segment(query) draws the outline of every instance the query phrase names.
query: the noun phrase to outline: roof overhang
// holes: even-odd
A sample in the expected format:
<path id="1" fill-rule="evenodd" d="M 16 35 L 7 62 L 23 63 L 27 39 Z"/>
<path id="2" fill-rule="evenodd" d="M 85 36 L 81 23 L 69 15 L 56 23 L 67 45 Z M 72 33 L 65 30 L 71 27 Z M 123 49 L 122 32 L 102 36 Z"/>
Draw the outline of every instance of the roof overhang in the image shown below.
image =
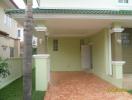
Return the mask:
<path id="1" fill-rule="evenodd" d="M 33 11 L 33 15 L 34 21 L 38 21 L 50 19 L 98 19 L 102 20 L 103 19 L 108 20 L 106 19 L 111 20 L 132 20 L 132 10 L 97 10 L 81 9 L 46 9 L 34 8 Z M 21 24 L 23 24 L 25 17 L 25 10 L 23 9 L 8 9 L 7 11 L 6 9 L 6 14 L 8 14 L 15 19 Z"/>
<path id="2" fill-rule="evenodd" d="M 81 16 L 81 17 L 83 16 L 85 18 L 94 18 L 99 19 L 97 18 L 101 19 L 99 18 L 105 19 L 103 18 L 108 19 L 131 19 L 132 17 L 132 10 L 96 10 L 80 9 L 43 9 L 35 8 L 37 9 L 33 9 L 34 18 L 36 19 L 39 18 L 37 19 L 42 18 L 61 18 L 65 17 L 69 18 L 68 17 L 72 18 L 73 15 L 75 19 L 76 18 L 77 18 Z M 25 15 L 25 10 L 23 9 L 8 9 L 10 10 L 6 10 L 6 13 L 14 17 L 15 18 L 23 18 L 25 17 L 24 13 Z"/>

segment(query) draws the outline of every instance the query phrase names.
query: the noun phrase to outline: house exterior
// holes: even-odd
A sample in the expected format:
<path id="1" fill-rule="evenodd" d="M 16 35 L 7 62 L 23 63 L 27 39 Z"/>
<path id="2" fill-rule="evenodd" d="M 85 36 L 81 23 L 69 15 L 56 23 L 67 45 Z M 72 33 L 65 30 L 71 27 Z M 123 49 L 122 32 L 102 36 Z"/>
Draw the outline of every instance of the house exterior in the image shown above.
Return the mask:
<path id="1" fill-rule="evenodd" d="M 15 57 L 19 57 L 20 53 L 20 46 L 19 39 L 16 38 L 17 28 L 17 24 L 16 20 L 12 19 L 10 16 L 5 14 L 5 9 L 14 8 L 16 8 L 16 5 L 11 2 L 11 0 L 3 0 L 1 1 L 0 2 L 0 21 L 1 19 L 0 24 L 0 57 L 5 58 Z"/>
<path id="2" fill-rule="evenodd" d="M 132 47 L 132 9 L 132 0 L 102 0 L 99 4 L 97 0 L 89 0 L 85 1 L 81 0 L 77 0 L 76 2 L 72 2 L 68 0 L 64 0 L 59 2 L 52 0 L 38 0 L 39 8 L 33 9 L 34 18 L 34 22 L 35 26 L 40 28 L 40 31 L 34 32 L 38 38 L 38 45 L 37 50 L 38 56 L 35 56 L 37 66 L 42 66 L 40 67 L 36 67 L 36 77 L 38 86 L 38 90 L 42 90 L 43 84 L 45 85 L 45 90 L 47 89 L 49 73 L 52 71 L 89 71 L 116 86 L 122 88 L 132 89 L 132 85 L 127 85 L 131 83 L 131 77 L 127 84 L 124 76 L 131 76 L 132 72 L 132 61 L 131 63 L 132 55 L 131 51 Z M 24 22 L 24 10 L 20 9 L 15 10 L 11 9 L 6 11 L 7 15 L 8 14 L 21 23 Z M 49 60 L 46 61 L 46 59 L 50 59 L 50 71 L 47 65 L 49 65 Z M 44 61 L 41 59 L 43 57 Z M 45 75 L 45 80 L 43 79 Z M 41 54 L 46 54 L 44 55 Z"/>
<path id="3" fill-rule="evenodd" d="M 69 9 L 67 8 L 72 9 L 95 9 L 100 10 L 98 9 L 105 10 L 107 9 L 112 10 L 124 10 L 122 9 L 127 10 L 131 10 L 132 2 L 131 0 L 109 0 L 105 1 L 107 0 L 101 0 L 98 4 L 98 1 L 96 0 L 91 0 L 93 1 L 89 0 L 76 0 L 76 2 L 72 2 L 69 0 L 56 1 L 54 0 L 37 0 L 39 5 L 39 7 L 44 8 L 64 8 Z"/>

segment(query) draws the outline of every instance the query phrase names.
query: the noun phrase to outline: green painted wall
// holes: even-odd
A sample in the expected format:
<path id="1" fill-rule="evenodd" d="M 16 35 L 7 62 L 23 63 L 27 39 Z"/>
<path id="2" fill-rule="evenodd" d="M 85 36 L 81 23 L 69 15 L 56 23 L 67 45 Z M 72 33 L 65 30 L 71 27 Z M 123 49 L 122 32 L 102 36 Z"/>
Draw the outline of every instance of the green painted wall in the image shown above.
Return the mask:
<path id="1" fill-rule="evenodd" d="M 81 69 L 81 60 L 80 45 L 80 38 L 74 37 L 64 37 L 60 38 L 56 38 L 54 39 L 58 39 L 58 51 L 53 51 L 53 39 L 55 38 L 49 38 L 48 43 L 48 51 L 50 55 L 51 69 L 53 71 L 80 71 Z"/>
<path id="2" fill-rule="evenodd" d="M 92 48 L 92 56 L 93 60 L 92 58 L 93 64 L 93 71 L 97 73 L 99 75 L 105 74 L 104 73 L 106 69 L 105 66 L 106 68 L 105 63 L 105 46 L 104 48 L 105 44 L 105 35 L 102 31 L 102 33 L 99 33 L 89 38 L 92 43 L 93 43 Z"/>
<path id="3" fill-rule="evenodd" d="M 108 50 L 109 46 L 108 43 L 109 45 L 108 36 L 108 30 L 102 30 L 101 32 L 93 36 L 89 37 L 90 42 L 93 44 L 92 47 L 92 53 L 93 69 L 93 73 L 105 80 L 116 86 L 121 87 L 122 87 L 122 79 L 117 79 L 112 76 L 107 75 L 107 69 L 109 64 L 108 61 L 109 55 Z"/>
<path id="4" fill-rule="evenodd" d="M 53 71 L 80 71 L 81 69 L 81 61 L 80 44 L 80 38 L 70 38 L 66 37 L 68 38 L 57 38 L 59 42 L 59 50 L 57 51 L 53 51 L 53 38 L 49 38 L 48 45 L 48 50 L 50 55 L 51 69 Z M 107 69 L 109 65 L 109 48 L 108 31 L 109 30 L 105 29 L 103 30 L 97 34 L 94 35 L 88 38 L 83 39 L 85 40 L 85 44 L 89 44 L 88 43 L 92 44 L 92 58 L 93 70 L 92 70 L 94 74 L 116 86 L 122 88 L 122 79 L 117 79 L 113 76 L 111 76 L 107 75 Z"/>
<path id="5" fill-rule="evenodd" d="M 17 79 L 21 77 L 22 75 L 22 59 L 20 58 L 12 58 L 8 60 L 9 70 L 10 70 L 10 74 L 7 78 L 1 79 L 0 80 L 0 89 L 4 87 L 12 82 Z"/>

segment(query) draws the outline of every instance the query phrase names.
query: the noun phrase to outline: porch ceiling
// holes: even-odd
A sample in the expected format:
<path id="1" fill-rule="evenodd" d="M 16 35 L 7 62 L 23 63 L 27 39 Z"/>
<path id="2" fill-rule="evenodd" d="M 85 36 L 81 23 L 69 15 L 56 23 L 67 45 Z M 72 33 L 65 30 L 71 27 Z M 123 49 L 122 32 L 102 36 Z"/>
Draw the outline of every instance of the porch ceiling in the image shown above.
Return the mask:
<path id="1" fill-rule="evenodd" d="M 119 20 L 97 19 L 82 19 L 84 18 L 76 19 L 71 19 L 73 18 L 69 19 L 63 18 L 64 19 L 60 18 L 62 19 L 50 19 L 40 20 L 36 20 L 35 23 L 37 25 L 42 25 L 42 24 L 46 26 L 48 28 L 49 36 L 54 37 L 63 36 L 61 37 L 70 36 L 74 36 L 72 37 L 79 36 L 90 36 L 95 34 L 105 28 L 110 28 L 112 24 L 112 23 L 116 23 L 116 22 L 121 24 L 122 27 L 132 28 L 132 20 Z"/>
<path id="2" fill-rule="evenodd" d="M 55 36 L 89 36 L 96 33 L 102 29 L 106 27 L 109 27 L 110 26 L 112 22 L 108 20 L 107 21 L 103 20 L 89 19 L 49 19 L 51 20 L 47 20 L 35 21 L 35 23 L 36 25 L 43 24 L 48 28 L 49 34 L 51 37 L 53 36 L 57 37 Z"/>
<path id="3" fill-rule="evenodd" d="M 122 27 L 128 28 L 132 28 L 132 20 L 121 20 L 113 19 L 115 20 L 109 19 L 85 19 L 81 18 L 77 19 L 70 18 L 66 19 L 68 18 L 63 18 L 57 19 L 59 18 L 54 18 L 50 19 L 51 18 L 47 19 L 35 20 L 34 21 L 35 26 L 39 25 L 43 25 L 47 27 L 48 31 L 50 37 L 78 37 L 82 36 L 82 37 L 86 36 L 90 36 L 95 34 L 102 30 L 102 29 L 106 28 L 110 28 L 113 23 L 120 23 Z M 22 24 L 23 24 L 23 20 L 19 19 L 17 20 Z"/>

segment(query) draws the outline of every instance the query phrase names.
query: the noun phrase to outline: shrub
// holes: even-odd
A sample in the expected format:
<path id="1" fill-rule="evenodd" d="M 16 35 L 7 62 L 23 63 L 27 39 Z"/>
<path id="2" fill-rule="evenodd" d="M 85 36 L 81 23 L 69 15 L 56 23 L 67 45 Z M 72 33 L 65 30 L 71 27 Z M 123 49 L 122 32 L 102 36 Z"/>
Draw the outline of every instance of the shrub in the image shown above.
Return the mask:
<path id="1" fill-rule="evenodd" d="M 10 76 L 10 70 L 9 72 L 8 66 L 7 59 L 2 59 L 0 56 L 0 78 L 6 78 L 9 74 Z"/>

